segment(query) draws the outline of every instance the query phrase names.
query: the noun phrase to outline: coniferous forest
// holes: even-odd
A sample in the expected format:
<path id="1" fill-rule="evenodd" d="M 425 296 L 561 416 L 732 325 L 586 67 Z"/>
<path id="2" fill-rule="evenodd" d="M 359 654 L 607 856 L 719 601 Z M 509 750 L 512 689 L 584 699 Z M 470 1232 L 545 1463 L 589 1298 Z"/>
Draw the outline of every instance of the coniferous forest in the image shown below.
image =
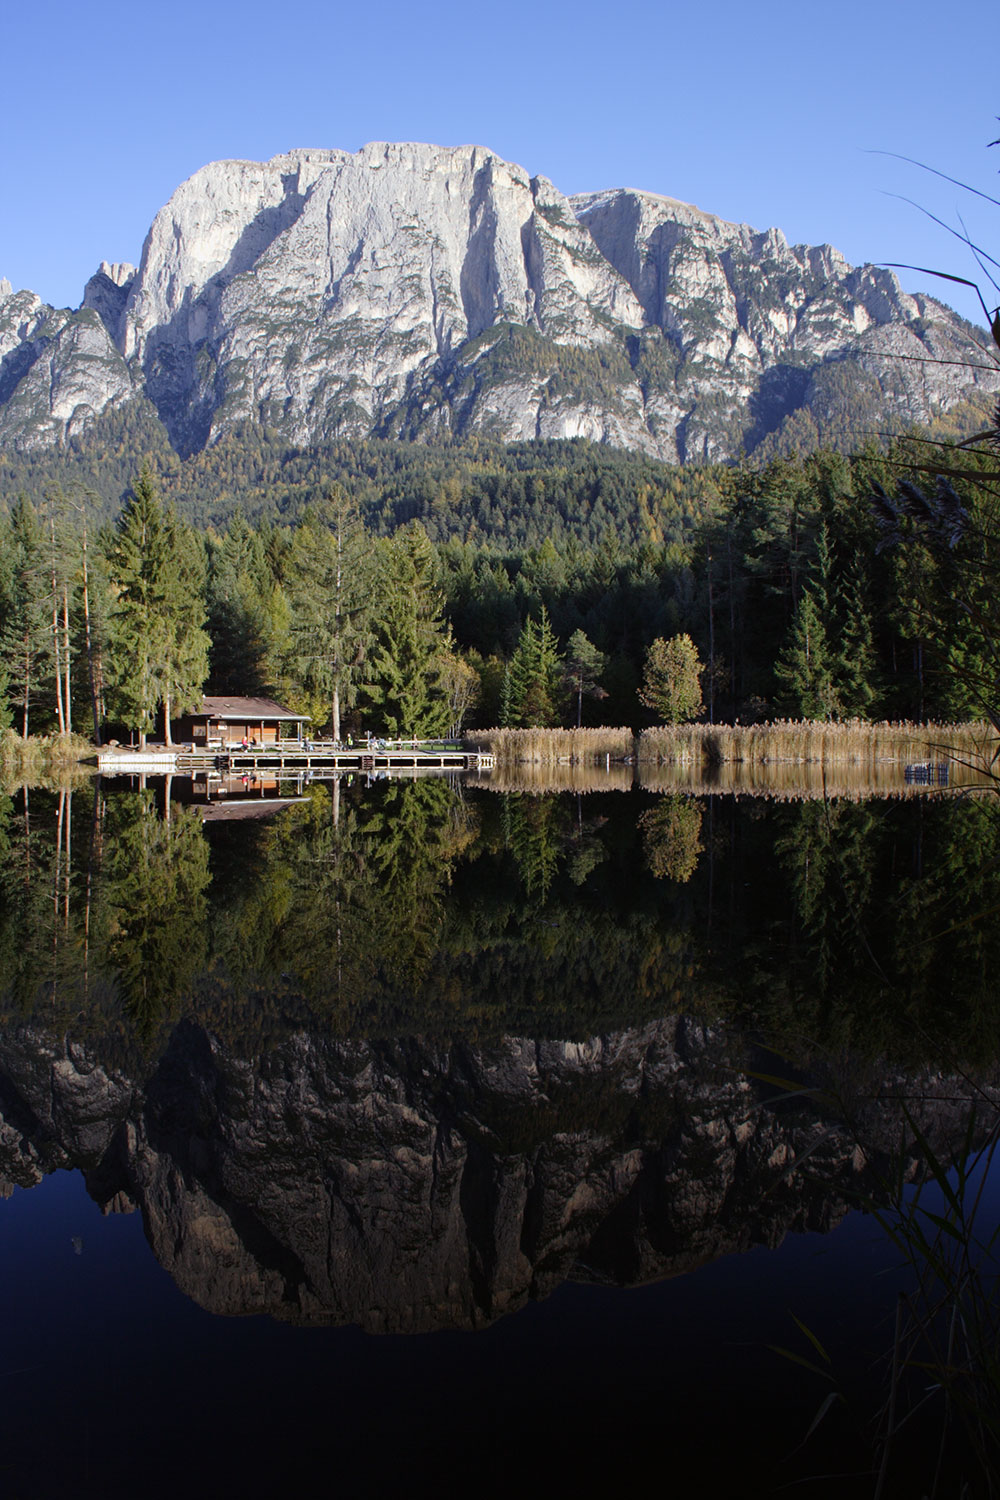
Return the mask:
<path id="1" fill-rule="evenodd" d="M 360 728 L 395 736 L 455 734 L 465 727 L 612 723 L 639 727 L 671 717 L 649 689 L 650 671 L 679 648 L 697 669 L 696 696 L 682 695 L 682 716 L 757 723 L 774 717 L 960 719 L 980 714 L 990 645 L 963 591 L 987 528 L 980 456 L 958 448 L 947 481 L 968 524 L 937 547 L 916 505 L 903 506 L 887 546 L 885 510 L 926 464 L 929 440 L 915 437 L 853 455 L 822 451 L 755 465 L 678 467 L 580 440 L 502 445 L 486 440 L 431 446 L 371 441 L 300 452 L 281 450 L 262 432 L 248 432 L 182 463 L 134 416 L 103 419 L 91 440 L 68 453 L 4 459 L 0 550 L 0 723 L 20 734 L 153 734 L 208 692 L 271 695 L 336 738 Z"/>

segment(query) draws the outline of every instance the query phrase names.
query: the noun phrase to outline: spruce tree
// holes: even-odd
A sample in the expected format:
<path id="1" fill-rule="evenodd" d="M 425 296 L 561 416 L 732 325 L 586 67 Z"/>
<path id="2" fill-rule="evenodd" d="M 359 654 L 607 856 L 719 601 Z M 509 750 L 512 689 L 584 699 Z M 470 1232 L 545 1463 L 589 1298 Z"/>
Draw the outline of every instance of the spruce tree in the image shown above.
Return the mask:
<path id="1" fill-rule="evenodd" d="M 295 535 L 286 567 L 287 587 L 291 616 L 291 662 L 300 682 L 329 705 L 332 737 L 340 741 L 342 714 L 352 709 L 364 674 L 366 658 L 372 645 L 372 617 L 375 552 L 355 507 L 339 484 L 334 484 L 324 502 L 310 509 Z"/>
<path id="2" fill-rule="evenodd" d="M 842 593 L 840 643 L 835 668 L 837 691 L 842 711 L 845 715 L 868 718 L 878 695 L 877 674 L 871 617 L 865 604 L 865 592 L 859 571 L 855 566 L 849 574 Z"/>
<path id="3" fill-rule="evenodd" d="M 204 629 L 204 556 L 199 540 L 174 514 L 161 506 L 149 469 L 142 470 L 108 543 L 108 567 L 114 596 L 114 642 L 110 675 L 118 712 L 139 731 L 141 746 L 154 727 L 158 708 L 163 708 L 166 741 L 170 743 L 170 715 L 198 706 L 208 668 L 208 637 Z"/>
<path id="4" fill-rule="evenodd" d="M 7 529 L 7 562 L 6 597 L 0 636 L 0 668 L 4 675 L 12 708 L 19 714 L 22 737 L 28 737 L 33 708 L 50 669 L 52 641 L 50 603 L 43 534 L 31 503 L 22 495 L 13 507 Z"/>
<path id="5" fill-rule="evenodd" d="M 537 619 L 529 617 L 524 626 L 506 672 L 501 705 L 501 723 L 506 727 L 554 727 L 562 720 L 564 665 L 547 610 L 543 604 Z"/>
<path id="6" fill-rule="evenodd" d="M 784 692 L 784 700 L 788 709 L 802 718 L 828 720 L 837 717 L 842 708 L 835 681 L 836 658 L 829 641 L 820 606 L 812 589 L 808 587 L 802 594 L 793 622 L 789 640 L 775 667 L 775 675 Z"/>
<path id="7" fill-rule="evenodd" d="M 785 707 L 804 718 L 828 720 L 838 717 L 844 710 L 840 680 L 845 671 L 845 663 L 834 643 L 840 632 L 834 604 L 833 559 L 827 528 L 824 522 L 817 533 L 815 555 L 809 580 L 799 596 L 787 642 L 775 666 L 775 675 L 783 690 Z"/>
<path id="8" fill-rule="evenodd" d="M 436 585 L 434 552 L 420 523 L 412 523 L 378 545 L 379 567 L 372 647 L 366 667 L 365 695 L 377 725 L 387 735 L 402 738 L 435 737 L 448 729 L 450 709 L 442 677 L 451 647 L 451 635 L 442 617 L 442 599 Z"/>
<path id="9" fill-rule="evenodd" d="M 268 679 L 269 623 L 267 604 L 273 584 L 260 536 L 249 524 L 242 512 L 236 512 L 226 532 L 211 554 L 208 599 L 209 632 L 211 637 L 210 679 L 216 691 L 233 694 L 258 694 L 273 687 Z"/>

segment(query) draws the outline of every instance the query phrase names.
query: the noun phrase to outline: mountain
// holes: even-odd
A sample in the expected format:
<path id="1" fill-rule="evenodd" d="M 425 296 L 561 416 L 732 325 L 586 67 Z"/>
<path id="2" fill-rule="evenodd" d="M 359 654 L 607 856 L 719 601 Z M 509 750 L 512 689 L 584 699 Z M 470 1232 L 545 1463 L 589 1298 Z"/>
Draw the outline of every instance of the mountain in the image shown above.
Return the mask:
<path id="1" fill-rule="evenodd" d="M 88 283 L 79 310 L 58 310 L 0 280 L 0 443 L 21 450 L 65 441 L 85 432 L 98 414 L 148 397 L 181 456 L 197 452 L 240 424 L 256 423 L 296 446 L 369 436 L 424 440 L 481 433 L 503 440 L 586 437 L 674 462 L 726 458 L 795 438 L 835 441 L 927 422 L 972 397 L 987 379 L 971 326 L 931 297 L 906 295 L 888 269 L 852 268 L 833 247 L 790 247 L 778 229 L 760 233 L 658 195 L 620 189 L 566 198 L 551 184 L 481 148 L 373 143 L 356 152 L 301 149 L 264 162 L 226 161 L 205 166 L 178 189 L 150 226 L 139 267 L 104 262 Z"/>

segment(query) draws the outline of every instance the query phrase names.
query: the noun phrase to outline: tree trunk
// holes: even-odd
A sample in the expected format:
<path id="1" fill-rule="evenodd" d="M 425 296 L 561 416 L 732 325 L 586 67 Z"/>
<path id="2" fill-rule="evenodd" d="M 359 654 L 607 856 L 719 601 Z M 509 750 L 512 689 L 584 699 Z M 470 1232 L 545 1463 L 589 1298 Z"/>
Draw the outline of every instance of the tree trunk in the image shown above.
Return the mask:
<path id="1" fill-rule="evenodd" d="M 64 660 L 64 691 L 66 726 L 67 735 L 72 733 L 71 678 L 69 595 L 68 586 L 64 581 L 62 597 Z"/>
<path id="2" fill-rule="evenodd" d="M 50 570 L 51 586 L 53 661 L 55 679 L 57 720 L 60 734 L 65 734 L 66 728 L 63 700 L 62 658 L 59 615 L 59 595 L 56 565 L 56 549 L 54 516 L 50 515 L 51 566 Z"/>
<path id="3" fill-rule="evenodd" d="M 63 685 L 60 640 L 60 631 L 58 613 L 58 603 L 55 591 L 55 577 L 53 573 L 53 599 L 52 620 L 53 660 L 55 680 L 56 714 L 60 734 L 66 734 L 62 687 Z"/>
<path id="4" fill-rule="evenodd" d="M 82 545 L 82 562 L 83 602 L 85 637 L 85 645 L 88 667 L 88 679 L 93 719 L 94 744 L 101 745 L 99 704 L 89 606 L 89 582 L 86 526 L 84 522 Z"/>
<path id="5" fill-rule="evenodd" d="M 25 639 L 24 670 L 24 687 L 22 703 L 22 738 L 26 741 L 28 737 L 29 715 L 30 683 L 31 678 L 30 667 L 30 657 L 28 643 Z"/>
<path id="6" fill-rule="evenodd" d="M 709 627 L 709 692 L 708 713 L 709 723 L 714 723 L 714 697 L 715 675 L 714 665 L 715 651 L 715 636 L 714 607 L 711 548 L 707 552 L 707 576 Z"/>

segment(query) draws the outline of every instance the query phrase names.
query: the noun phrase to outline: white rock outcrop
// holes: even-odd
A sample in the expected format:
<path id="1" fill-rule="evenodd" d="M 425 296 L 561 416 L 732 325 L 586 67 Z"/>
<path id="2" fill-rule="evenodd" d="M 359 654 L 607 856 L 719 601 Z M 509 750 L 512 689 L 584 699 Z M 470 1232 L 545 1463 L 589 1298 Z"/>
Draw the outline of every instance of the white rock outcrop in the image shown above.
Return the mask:
<path id="1" fill-rule="evenodd" d="M 759 442 L 802 408 L 820 415 L 845 397 L 845 380 L 817 379 L 827 366 L 840 365 L 884 411 L 884 426 L 921 421 L 967 395 L 981 377 L 976 371 L 934 361 L 969 356 L 970 328 L 931 298 L 904 295 L 891 271 L 850 267 L 832 247 L 790 247 L 778 230 L 757 233 L 668 198 L 624 189 L 565 198 L 555 186 L 482 148 L 373 143 L 354 153 L 323 149 L 291 151 L 268 162 L 228 161 L 207 165 L 182 185 L 153 221 L 138 267 L 104 262 L 89 281 L 79 313 L 57 311 L 0 281 L 0 440 L 25 445 L 65 439 L 107 407 L 143 393 L 152 400 L 180 453 L 196 450 L 241 421 L 263 422 L 294 444 L 373 434 L 419 438 L 481 430 L 504 439 L 583 436 L 673 459 L 728 457 Z"/>

